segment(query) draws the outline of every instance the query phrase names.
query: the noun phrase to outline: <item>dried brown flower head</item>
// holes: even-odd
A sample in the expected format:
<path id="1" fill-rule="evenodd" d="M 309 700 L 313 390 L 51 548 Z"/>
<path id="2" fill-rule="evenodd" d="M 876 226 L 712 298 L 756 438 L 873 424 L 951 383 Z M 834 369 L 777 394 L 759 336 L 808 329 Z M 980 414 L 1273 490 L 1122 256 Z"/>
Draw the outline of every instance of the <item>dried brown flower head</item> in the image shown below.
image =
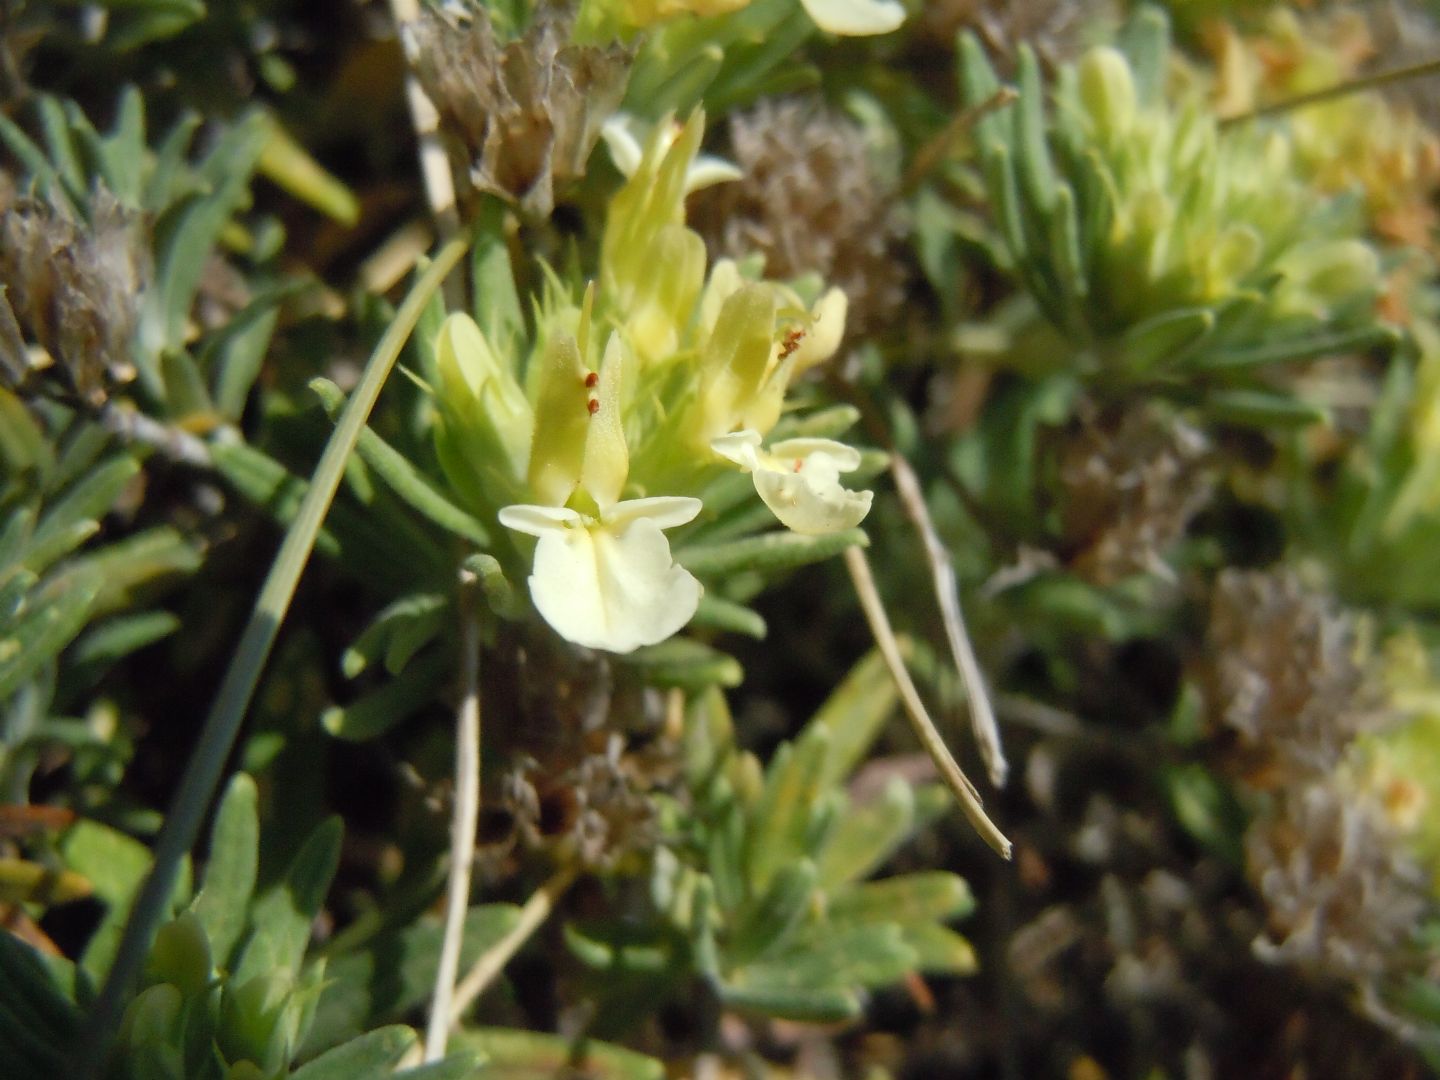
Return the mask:
<path id="1" fill-rule="evenodd" d="M 8 184 L 0 185 L 0 377 L 11 387 L 28 383 L 39 372 L 24 347 L 17 351 L 17 331 L 26 334 L 49 354 L 40 366 L 49 366 L 66 388 L 92 407 L 104 404 L 110 387 L 135 378 L 130 348 L 141 296 L 149 281 L 151 265 L 142 216 L 122 206 L 103 187 L 97 187 L 89 201 L 90 222 L 80 221 L 66 208 L 41 198 L 15 194 Z"/>
<path id="2" fill-rule="evenodd" d="M 1247 872 L 1268 908 L 1267 931 L 1255 944 L 1263 957 L 1304 966 L 1320 974 L 1356 982 L 1399 972 L 1405 949 L 1427 906 L 1424 873 L 1406 851 L 1382 812 L 1374 805 L 1328 780 L 1321 780 L 1284 793 L 1273 813 L 1254 822 L 1245 838 Z"/>
<path id="3" fill-rule="evenodd" d="M 600 47 L 568 45 L 570 17 L 552 8 L 543 8 L 522 38 L 501 46 L 485 8 L 477 5 L 461 14 L 428 6 L 413 29 L 412 49 L 420 81 L 440 113 L 442 126 L 476 190 L 512 200 L 533 215 L 546 216 L 553 210 L 557 186 L 582 175 L 605 120 L 619 107 L 628 79 L 629 54 L 620 46 Z"/>
<path id="4" fill-rule="evenodd" d="M 767 101 L 730 121 L 731 152 L 744 178 L 697 192 L 692 204 L 691 223 L 705 238 L 713 254 L 738 258 L 758 252 L 765 256 L 767 275 L 783 279 L 814 272 L 844 291 L 848 299 L 847 327 L 860 334 L 874 329 L 893 317 L 903 303 L 906 272 L 895 251 L 902 228 L 890 191 L 875 174 L 860 126 L 808 100 Z"/>
<path id="5" fill-rule="evenodd" d="M 1199 431 L 1155 408 L 1143 406 L 1103 414 L 1085 410 L 1060 453 L 1059 478 L 1063 494 L 1061 511 L 1065 554 L 1069 568 L 1097 585 L 1106 586 L 1139 572 L 1169 572 L 1162 556 L 1184 533 L 1192 518 L 1208 500 L 1213 486 L 1208 463 L 1208 443 Z"/>
<path id="6" fill-rule="evenodd" d="M 1230 729 L 1240 737 L 1240 763 L 1252 785 L 1268 788 L 1332 770 L 1357 734 L 1378 728 L 1385 718 L 1377 687 L 1367 678 L 1353 621 L 1335 610 L 1329 599 L 1307 591 L 1292 572 L 1250 572 L 1230 569 L 1221 574 L 1212 597 L 1206 656 L 1199 675 L 1216 726 Z"/>

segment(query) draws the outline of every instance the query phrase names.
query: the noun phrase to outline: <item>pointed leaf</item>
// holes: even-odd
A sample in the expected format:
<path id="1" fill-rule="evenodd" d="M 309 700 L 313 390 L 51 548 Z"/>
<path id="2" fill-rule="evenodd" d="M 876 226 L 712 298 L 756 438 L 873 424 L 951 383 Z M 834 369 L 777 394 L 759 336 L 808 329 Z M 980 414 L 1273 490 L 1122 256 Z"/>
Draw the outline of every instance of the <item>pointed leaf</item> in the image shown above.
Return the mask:
<path id="1" fill-rule="evenodd" d="M 256 880 L 259 848 L 258 793 L 254 780 L 244 773 L 238 773 L 232 779 L 221 802 L 211 834 L 209 855 L 203 885 L 191 907 L 205 929 L 217 966 L 228 969 L 231 954 L 246 928 L 248 911 Z"/>

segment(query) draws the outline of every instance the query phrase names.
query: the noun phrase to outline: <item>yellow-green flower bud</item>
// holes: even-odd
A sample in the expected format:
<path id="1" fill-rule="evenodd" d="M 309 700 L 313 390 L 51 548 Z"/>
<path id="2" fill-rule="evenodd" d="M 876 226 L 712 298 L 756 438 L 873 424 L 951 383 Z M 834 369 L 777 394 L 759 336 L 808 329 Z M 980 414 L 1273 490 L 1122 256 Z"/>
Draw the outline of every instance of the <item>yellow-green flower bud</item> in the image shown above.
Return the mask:
<path id="1" fill-rule="evenodd" d="M 289 1060 L 295 1027 L 289 1002 L 293 981 L 288 971 L 276 971 L 253 977 L 238 987 L 227 986 L 221 1000 L 220 1020 L 216 1036 L 217 1047 L 227 1061 L 251 1060 L 268 1072 L 279 1068 Z"/>
<path id="2" fill-rule="evenodd" d="M 1111 47 L 1097 47 L 1086 53 L 1078 65 L 1078 90 L 1081 101 L 1095 124 L 1096 132 L 1104 141 L 1112 141 L 1127 136 L 1136 120 L 1137 108 L 1136 90 L 1131 70 L 1123 54 Z"/>
<path id="3" fill-rule="evenodd" d="M 634 283 L 625 312 L 624 329 L 641 368 L 675 355 L 704 282 L 706 258 L 705 244 L 699 235 L 684 226 L 667 225 L 657 232 L 650 255 L 648 273 Z"/>
<path id="4" fill-rule="evenodd" d="M 530 404 L 509 366 L 500 363 L 480 329 L 468 315 L 458 313 L 447 317 L 436 339 L 437 389 L 436 451 L 450 483 L 473 503 L 492 510 L 512 501 L 524 492 L 534 423 Z"/>
<path id="5" fill-rule="evenodd" d="M 1304 315 L 1322 319 L 1328 317 L 1333 306 L 1358 297 L 1373 296 L 1378 289 L 1380 272 L 1378 256 L 1372 247 L 1357 239 L 1319 240 L 1294 246 L 1277 261 L 1275 269 L 1283 276 L 1276 290 L 1274 308 L 1279 315 Z"/>
<path id="6" fill-rule="evenodd" d="M 197 995 L 204 989 L 211 976 L 212 962 L 208 937 L 198 917 L 192 912 L 187 911 L 160 929 L 148 957 L 147 974 L 153 981 L 172 984 L 187 996 Z"/>
<path id="7" fill-rule="evenodd" d="M 778 419 L 784 388 L 769 385 L 766 378 L 775 348 L 776 303 L 773 287 L 762 284 L 745 284 L 726 299 L 721 307 L 713 330 L 703 348 L 700 366 L 699 416 L 690 433 L 692 440 L 707 452 L 713 439 L 741 428 L 751 428 L 765 435 Z"/>
<path id="8" fill-rule="evenodd" d="M 141 992 L 125 1011 L 125 1019 L 121 1026 L 121 1040 L 131 1057 L 163 1065 L 163 1071 L 157 1071 L 158 1076 L 185 1076 L 181 1054 L 184 1043 L 181 1030 L 183 1023 L 184 996 L 176 986 L 162 982 Z"/>

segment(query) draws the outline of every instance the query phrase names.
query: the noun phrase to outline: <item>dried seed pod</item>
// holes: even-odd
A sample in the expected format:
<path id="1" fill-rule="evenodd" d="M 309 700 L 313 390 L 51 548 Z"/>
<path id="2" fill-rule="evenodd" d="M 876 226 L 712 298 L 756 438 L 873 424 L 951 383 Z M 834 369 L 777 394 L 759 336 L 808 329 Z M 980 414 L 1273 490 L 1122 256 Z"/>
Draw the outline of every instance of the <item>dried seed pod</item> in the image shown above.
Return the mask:
<path id="1" fill-rule="evenodd" d="M 554 8 L 544 7 L 521 39 L 501 45 L 485 8 L 478 5 L 461 10 L 427 6 L 414 28 L 410 46 L 420 81 L 440 113 L 442 130 L 462 160 L 473 188 L 517 202 L 526 212 L 543 217 L 553 211 L 557 187 L 582 175 L 605 120 L 618 108 L 628 80 L 630 55 L 621 46 L 597 47 L 568 44 L 570 17 Z"/>
<path id="2" fill-rule="evenodd" d="M 1071 570 L 1103 587 L 1139 572 L 1169 572 L 1162 556 L 1185 532 L 1193 516 L 1206 504 L 1212 489 L 1208 442 L 1200 432 L 1154 407 L 1142 406 L 1102 414 L 1092 409 L 1083 411 L 1060 452 L 1059 471 L 1064 556 Z"/>
<path id="3" fill-rule="evenodd" d="M 58 381 L 89 407 L 104 404 L 111 387 L 135 378 L 130 348 L 142 294 L 149 282 L 151 265 L 142 216 L 124 207 L 98 185 L 89 201 L 90 222 L 78 221 L 68 209 L 41 198 L 13 195 L 0 188 L 0 313 L 0 376 L 11 389 L 30 382 L 40 373 L 18 340 L 21 330 L 44 349 Z"/>
<path id="4" fill-rule="evenodd" d="M 1327 598 L 1308 592 L 1289 571 L 1264 573 L 1229 570 L 1221 574 L 1212 599 L 1205 660 L 1199 673 L 1214 723 L 1239 735 L 1238 762 L 1253 786 L 1272 788 L 1333 770 L 1356 735 L 1380 727 L 1385 719 L 1378 689 L 1366 676 L 1353 621 L 1336 612 Z"/>
<path id="5" fill-rule="evenodd" d="M 893 318 L 903 304 L 906 270 L 897 253 L 897 242 L 903 230 L 890 190 L 875 173 L 860 126 L 808 100 L 763 103 L 730 121 L 731 152 L 744 178 L 699 191 L 692 201 L 691 224 L 705 237 L 712 254 L 740 258 L 757 252 L 765 255 L 767 276 L 783 279 L 814 272 L 843 290 L 848 300 L 847 327 L 862 334 Z"/>

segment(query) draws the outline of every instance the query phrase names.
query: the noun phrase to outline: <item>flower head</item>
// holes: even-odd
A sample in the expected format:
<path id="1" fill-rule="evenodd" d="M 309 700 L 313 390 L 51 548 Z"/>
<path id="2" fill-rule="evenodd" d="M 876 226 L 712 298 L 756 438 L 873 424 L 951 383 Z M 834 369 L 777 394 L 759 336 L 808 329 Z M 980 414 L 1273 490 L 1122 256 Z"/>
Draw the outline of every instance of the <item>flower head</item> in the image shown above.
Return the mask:
<path id="1" fill-rule="evenodd" d="M 851 491 L 840 485 L 839 474 L 856 470 L 862 461 L 856 449 L 832 440 L 813 438 L 789 439 L 773 444 L 769 450 L 761 449 L 762 437 L 754 430 L 745 430 L 718 438 L 711 444 L 714 451 L 752 474 L 758 494 L 782 523 L 799 534 L 824 534 L 855 527 L 867 516 L 874 494 L 870 491 Z"/>
<path id="2" fill-rule="evenodd" d="M 619 502 L 593 517 L 568 508 L 517 505 L 503 508 L 498 519 L 507 527 L 539 538 L 529 585 L 533 601 L 541 616 L 563 637 L 579 645 L 621 653 L 664 640 L 682 628 L 694 614 L 702 592 L 699 581 L 673 561 L 662 530 L 687 523 L 699 513 L 701 501 L 686 497 L 660 497 Z"/>

